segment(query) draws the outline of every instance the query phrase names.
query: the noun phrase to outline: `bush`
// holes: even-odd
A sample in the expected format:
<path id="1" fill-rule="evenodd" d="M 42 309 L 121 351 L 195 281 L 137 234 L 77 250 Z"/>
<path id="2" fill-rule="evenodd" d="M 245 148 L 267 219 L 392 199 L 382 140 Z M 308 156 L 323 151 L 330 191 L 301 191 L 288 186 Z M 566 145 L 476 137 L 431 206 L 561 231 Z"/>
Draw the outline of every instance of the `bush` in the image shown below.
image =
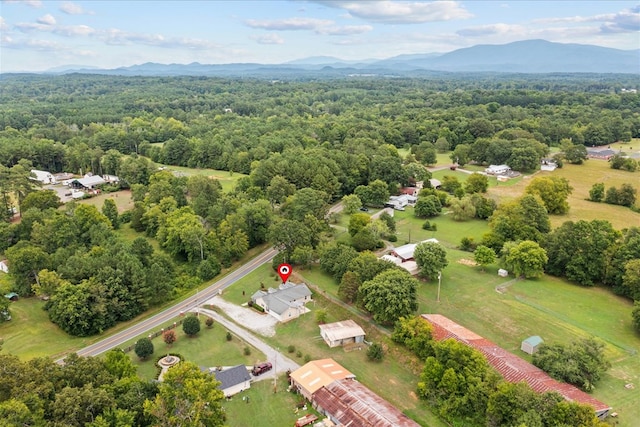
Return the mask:
<path id="1" fill-rule="evenodd" d="M 311 361 L 311 356 L 309 354 L 305 354 L 304 359 L 303 359 L 305 363 L 307 363 Z"/>
<path id="2" fill-rule="evenodd" d="M 632 314 L 633 324 L 635 328 L 639 333 L 640 331 L 640 301 L 635 301 L 634 303 L 634 307 L 632 311 Z"/>
<path id="3" fill-rule="evenodd" d="M 460 242 L 460 244 L 459 249 L 465 251 L 472 252 L 476 249 L 477 245 L 474 241 L 474 237 L 463 237 Z"/>
<path id="4" fill-rule="evenodd" d="M 387 236 L 387 240 L 390 242 L 397 242 L 398 239 L 396 235 L 394 234 L 392 234 Z"/>
<path id="5" fill-rule="evenodd" d="M 226 335 L 226 339 L 227 341 L 231 341 L 233 337 L 231 333 L 231 332 L 228 331 Z"/>
<path id="6" fill-rule="evenodd" d="M 175 332 L 172 330 L 168 330 L 163 333 L 163 338 L 164 342 L 168 345 L 172 345 L 177 339 Z"/>
<path id="7" fill-rule="evenodd" d="M 199 318 L 195 316 L 191 315 L 186 317 L 183 323 L 183 330 L 185 334 L 192 337 L 198 334 L 201 328 Z"/>
<path id="8" fill-rule="evenodd" d="M 378 343 L 373 343 L 369 348 L 367 351 L 367 356 L 369 360 L 373 361 L 378 362 L 382 360 L 384 356 L 384 350 L 382 346 Z"/>
<path id="9" fill-rule="evenodd" d="M 295 351 L 295 346 L 293 345 L 289 345 L 287 349 L 288 353 L 294 353 Z"/>
<path id="10" fill-rule="evenodd" d="M 296 350 L 296 356 L 298 357 L 302 357 L 302 353 L 299 349 L 297 352 Z"/>
<path id="11" fill-rule="evenodd" d="M 247 346 L 245 346 L 243 352 L 245 356 L 247 356 L 251 355 L 251 348 Z"/>
<path id="12" fill-rule="evenodd" d="M 326 323 L 327 317 L 327 310 L 325 309 L 318 309 L 316 312 L 316 320 L 319 324 L 323 324 Z"/>
<path id="13" fill-rule="evenodd" d="M 213 327 L 214 321 L 212 318 L 208 317 L 205 322 L 206 326 L 209 328 Z"/>
<path id="14" fill-rule="evenodd" d="M 154 348 L 152 341 L 148 338 L 142 338 L 137 341 L 135 345 L 134 350 L 136 354 L 140 359 L 144 360 L 153 354 Z"/>
<path id="15" fill-rule="evenodd" d="M 221 266 L 218 260 L 214 257 L 211 257 L 202 261 L 201 261 L 197 269 L 196 275 L 203 281 L 211 280 L 212 279 L 219 274 L 221 270 Z"/>
<path id="16" fill-rule="evenodd" d="M 128 210 L 130 211 L 126 211 L 119 215 L 119 219 L 122 224 L 125 224 L 131 222 L 132 212 L 132 211 Z"/>

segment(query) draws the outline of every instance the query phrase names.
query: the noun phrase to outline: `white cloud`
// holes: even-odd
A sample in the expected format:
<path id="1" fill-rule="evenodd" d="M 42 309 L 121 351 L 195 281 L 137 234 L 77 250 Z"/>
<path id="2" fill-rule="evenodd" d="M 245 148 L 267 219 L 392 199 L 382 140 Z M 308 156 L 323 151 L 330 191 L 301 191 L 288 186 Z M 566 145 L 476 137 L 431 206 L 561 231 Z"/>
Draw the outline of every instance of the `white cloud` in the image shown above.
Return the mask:
<path id="1" fill-rule="evenodd" d="M 56 23 L 56 19 L 51 14 L 47 14 L 37 19 L 37 22 L 41 24 L 48 25 L 55 25 Z"/>
<path id="2" fill-rule="evenodd" d="M 420 23 L 466 19 L 474 16 L 457 2 L 453 1 L 420 2 L 416 1 L 410 2 L 405 1 L 401 2 L 397 2 L 388 0 L 372 1 L 338 1 L 322 0 L 317 2 L 329 7 L 339 8 L 348 11 L 351 16 L 374 22 L 390 24 L 415 24 Z"/>
<path id="3" fill-rule="evenodd" d="M 282 38 L 276 34 L 268 34 L 260 36 L 256 36 L 250 37 L 255 41 L 260 44 L 271 45 L 279 45 L 284 43 L 284 39 Z"/>
<path id="4" fill-rule="evenodd" d="M 1 30 L 4 34 L 5 33 L 9 31 L 9 27 L 6 23 L 5 19 L 4 18 L 0 16 L 0 32 Z"/>
<path id="5" fill-rule="evenodd" d="M 633 8 L 623 10 L 616 13 L 595 15 L 593 16 L 578 16 L 554 18 L 547 18 L 535 20 L 532 23 L 555 25 L 553 24 L 581 23 L 592 22 L 601 23 L 600 31 L 604 33 L 632 32 L 636 32 L 640 31 L 640 5 Z"/>
<path id="6" fill-rule="evenodd" d="M 24 4 L 30 7 L 37 8 L 41 8 L 43 5 L 42 1 L 38 0 L 2 0 L 3 3 L 12 4 Z"/>
<path id="7" fill-rule="evenodd" d="M 165 48 L 183 48 L 196 50 L 213 49 L 220 48 L 221 46 L 206 40 L 186 38 L 180 37 L 176 38 L 172 37 L 166 37 L 160 34 L 149 34 L 129 32 L 117 29 L 108 29 L 110 30 L 96 32 L 96 37 L 108 45 L 126 45 L 137 44 Z"/>
<path id="8" fill-rule="evenodd" d="M 72 15 L 81 15 L 86 14 L 91 15 L 94 13 L 90 11 L 87 11 L 80 6 L 80 5 L 70 2 L 63 2 L 60 7 L 59 10 L 67 14 Z"/>
<path id="9" fill-rule="evenodd" d="M 374 27 L 367 25 L 361 25 L 359 26 L 352 26 L 330 27 L 323 27 L 316 30 L 317 33 L 325 35 L 329 35 L 340 36 L 362 34 L 371 31 Z"/>
<path id="10" fill-rule="evenodd" d="M 309 30 L 315 30 L 333 24 L 333 21 L 308 18 L 288 18 L 290 19 L 276 20 L 249 20 L 245 21 L 246 25 L 252 28 L 262 29 L 272 31 L 286 31 Z"/>
<path id="11" fill-rule="evenodd" d="M 522 34 L 526 33 L 526 29 L 519 25 L 515 25 L 500 23 L 494 24 L 486 25 L 462 29 L 456 32 L 459 36 L 466 37 L 479 37 L 497 35 L 509 35 Z"/>

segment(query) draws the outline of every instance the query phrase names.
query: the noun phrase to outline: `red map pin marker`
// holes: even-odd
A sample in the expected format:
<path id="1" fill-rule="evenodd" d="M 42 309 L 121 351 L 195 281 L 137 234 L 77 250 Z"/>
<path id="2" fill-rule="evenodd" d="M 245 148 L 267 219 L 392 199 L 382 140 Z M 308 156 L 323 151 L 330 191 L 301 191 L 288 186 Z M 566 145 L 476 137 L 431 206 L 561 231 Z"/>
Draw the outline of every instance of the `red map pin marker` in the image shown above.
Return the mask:
<path id="1" fill-rule="evenodd" d="M 292 272 L 292 268 L 290 264 L 283 263 L 278 266 L 277 271 L 282 280 L 283 283 L 286 283 Z"/>

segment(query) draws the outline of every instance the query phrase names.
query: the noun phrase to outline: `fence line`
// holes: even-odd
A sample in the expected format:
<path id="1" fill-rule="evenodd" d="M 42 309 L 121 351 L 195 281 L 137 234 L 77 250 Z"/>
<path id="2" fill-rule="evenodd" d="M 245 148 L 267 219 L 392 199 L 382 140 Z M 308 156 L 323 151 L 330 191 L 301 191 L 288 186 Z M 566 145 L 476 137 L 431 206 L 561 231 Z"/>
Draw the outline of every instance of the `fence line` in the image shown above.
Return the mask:
<path id="1" fill-rule="evenodd" d="M 175 328 L 183 323 L 184 319 L 179 319 L 179 320 L 160 330 L 149 334 L 148 338 L 152 340 L 157 337 L 163 334 L 165 331 L 175 329 Z M 135 349 L 135 343 L 122 349 L 126 353 L 127 353 Z"/>

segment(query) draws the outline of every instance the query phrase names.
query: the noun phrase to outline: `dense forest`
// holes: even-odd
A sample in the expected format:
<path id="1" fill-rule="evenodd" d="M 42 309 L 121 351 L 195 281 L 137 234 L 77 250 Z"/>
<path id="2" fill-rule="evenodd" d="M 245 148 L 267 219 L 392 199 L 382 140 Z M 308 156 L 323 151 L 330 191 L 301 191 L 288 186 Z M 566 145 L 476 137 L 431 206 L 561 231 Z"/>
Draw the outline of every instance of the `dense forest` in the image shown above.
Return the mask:
<path id="1" fill-rule="evenodd" d="M 178 77 L 35 76 L 10 75 L 0 78 L 0 201 L 3 205 L 0 227 L 0 251 L 11 264 L 12 290 L 24 295 L 44 296 L 50 319 L 69 334 L 81 336 L 97 334 L 214 277 L 253 248 L 267 243 L 281 250 L 274 263 L 310 264 L 316 262 L 340 284 L 339 296 L 371 313 L 377 322 L 391 326 L 415 312 L 418 280 L 367 252 L 396 239 L 394 221 L 389 216 L 373 220 L 358 210 L 381 205 L 402 186 L 427 180 L 438 153 L 448 153 L 455 164 L 506 164 L 517 171 L 535 171 L 553 147 L 561 147 L 557 162 L 582 163 L 587 148 L 640 137 L 640 94 L 620 91 L 638 84 L 626 76 L 587 75 L 465 79 L 453 76 L 428 79 L 372 78 L 296 81 Z M 440 190 L 426 187 L 419 195 L 414 214 L 420 218 L 437 217 L 445 206 L 456 220 L 477 218 L 488 221 L 489 231 L 480 242 L 463 249 L 476 250 L 488 265 L 497 257 L 519 276 L 534 277 L 545 271 L 585 286 L 603 284 L 629 299 L 640 300 L 640 227 L 616 230 L 606 220 L 568 222 L 552 231 L 548 215 L 566 213 L 571 189 L 565 179 L 533 178 L 522 197 L 500 204 L 483 195 L 487 190 L 486 178 L 476 175 L 464 184 L 447 179 Z M 130 189 L 134 207 L 120 214 L 109 200 L 100 208 L 71 201 L 62 208 L 55 192 L 38 188 L 29 173 L 33 168 L 56 172 L 116 174 L 121 183 L 102 190 Z M 201 175 L 183 176 L 158 167 L 156 163 L 195 168 L 209 168 L 244 174 L 231 191 L 223 191 L 220 182 Z M 336 244 L 331 237 L 329 205 L 341 199 L 349 216 L 350 244 Z M 435 245 L 416 251 L 421 277 L 432 279 L 438 270 L 427 265 L 446 266 L 446 252 Z M 133 240 L 124 239 L 117 230 L 125 224 L 140 234 Z M 149 415 L 138 406 L 128 416 L 142 417 Z M 57 416 L 55 406 L 42 409 L 48 418 Z M 55 387 L 64 387 L 64 373 L 57 373 Z M 21 221 L 10 221 L 17 210 Z M 424 389 L 422 398 L 434 398 Z"/>

